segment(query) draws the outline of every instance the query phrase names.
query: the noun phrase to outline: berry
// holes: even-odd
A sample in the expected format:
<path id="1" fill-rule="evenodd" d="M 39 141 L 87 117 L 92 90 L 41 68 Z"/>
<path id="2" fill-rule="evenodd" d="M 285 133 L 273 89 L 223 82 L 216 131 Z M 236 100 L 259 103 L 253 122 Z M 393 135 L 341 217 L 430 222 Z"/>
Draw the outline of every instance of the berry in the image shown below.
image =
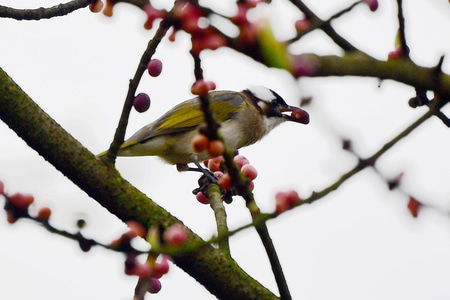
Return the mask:
<path id="1" fill-rule="evenodd" d="M 158 59 L 151 59 L 147 66 L 148 73 L 153 77 L 156 77 L 160 75 L 162 70 L 162 62 Z"/>
<path id="2" fill-rule="evenodd" d="M 16 193 L 8 198 L 9 202 L 14 206 L 20 209 L 25 209 L 29 207 L 34 201 L 34 197 L 31 195 Z"/>
<path id="3" fill-rule="evenodd" d="M 146 231 L 144 227 L 139 223 L 135 221 L 127 221 L 126 223 L 129 228 L 129 234 L 131 238 L 133 238 L 137 236 L 144 238 L 146 235 Z"/>
<path id="4" fill-rule="evenodd" d="M 47 221 L 50 217 L 51 213 L 51 209 L 47 207 L 42 207 L 38 212 L 37 219 L 41 221 Z"/>
<path id="5" fill-rule="evenodd" d="M 293 191 L 283 192 L 278 192 L 275 197 L 276 201 L 276 213 L 279 214 L 286 211 L 290 209 L 294 206 L 301 203 L 301 200 L 297 192 L 292 190 Z"/>
<path id="6" fill-rule="evenodd" d="M 192 139 L 192 145 L 195 151 L 197 152 L 201 152 L 207 149 L 208 149 L 209 145 L 210 142 L 208 137 L 206 135 L 202 134 L 196 134 Z"/>
<path id="7" fill-rule="evenodd" d="M 318 63 L 314 58 L 309 56 L 306 53 L 305 55 L 301 55 L 297 56 L 293 62 L 292 71 L 293 75 L 297 78 L 303 76 L 312 76 L 316 74 Z"/>
<path id="8" fill-rule="evenodd" d="M 297 108 L 299 109 L 294 109 L 291 113 L 291 117 L 296 119 L 299 120 L 300 123 L 307 124 L 309 123 L 309 114 L 305 111 L 301 109 Z"/>
<path id="9" fill-rule="evenodd" d="M 211 140 L 208 147 L 208 152 L 211 157 L 217 157 L 223 154 L 225 147 L 222 141 L 218 140 Z"/>
<path id="10" fill-rule="evenodd" d="M 168 244 L 177 246 L 181 245 L 186 242 L 186 241 L 188 237 L 188 233 L 186 229 L 183 225 L 177 223 L 170 226 L 164 231 L 163 236 L 163 240 Z"/>
<path id="11" fill-rule="evenodd" d="M 207 161 L 207 168 L 213 172 L 217 171 L 221 171 L 222 169 L 222 165 L 223 157 L 221 156 L 216 157 L 212 158 Z"/>
<path id="12" fill-rule="evenodd" d="M 298 20 L 295 23 L 295 27 L 298 32 L 302 32 L 307 30 L 309 29 L 311 25 L 309 20 L 306 18 Z"/>
<path id="13" fill-rule="evenodd" d="M 195 82 L 191 88 L 191 93 L 195 95 L 205 96 L 207 95 L 209 91 L 217 89 L 216 88 L 216 86 L 214 82 L 208 81 L 204 81 L 203 79 Z"/>
<path id="14" fill-rule="evenodd" d="M 249 164 L 245 164 L 241 169 L 241 173 L 250 180 L 254 180 L 257 176 L 258 174 L 256 168 Z"/>
<path id="15" fill-rule="evenodd" d="M 401 57 L 403 55 L 402 48 L 400 45 L 396 47 L 394 51 L 389 52 L 388 56 L 388 60 L 396 59 Z"/>
<path id="16" fill-rule="evenodd" d="M 96 13 L 100 12 L 103 8 L 104 4 L 103 1 L 99 0 L 96 1 L 96 2 L 89 4 L 89 8 L 91 12 Z"/>
<path id="17" fill-rule="evenodd" d="M 161 282 L 156 278 L 153 277 L 149 278 L 149 283 L 148 292 L 154 294 L 154 293 L 158 293 L 161 289 Z"/>
<path id="18" fill-rule="evenodd" d="M 159 278 L 163 275 L 168 273 L 169 269 L 168 257 L 165 255 L 160 255 L 161 259 L 160 261 L 155 263 L 153 272 L 152 277 Z"/>
<path id="19" fill-rule="evenodd" d="M 196 198 L 200 203 L 205 204 L 210 204 L 210 201 L 204 193 L 200 191 L 196 194 Z"/>
<path id="20" fill-rule="evenodd" d="M 373 12 L 377 10 L 378 8 L 378 0 L 363 0 L 369 7 L 369 9 Z"/>
<path id="21" fill-rule="evenodd" d="M 230 190 L 232 186 L 231 185 L 231 177 L 229 173 L 225 173 L 218 181 L 218 185 L 222 188 L 226 190 Z"/>
<path id="22" fill-rule="evenodd" d="M 151 101 L 150 102 L 150 97 L 145 93 L 139 93 L 135 98 L 133 102 L 133 105 L 136 110 L 136 111 L 141 112 L 141 113 L 146 111 L 149 109 Z"/>
<path id="23" fill-rule="evenodd" d="M 410 197 L 408 202 L 407 207 L 413 217 L 416 218 L 418 215 L 418 211 L 421 205 L 422 204 L 413 197 Z"/>
<path id="24" fill-rule="evenodd" d="M 234 160 L 234 161 L 241 169 L 244 165 L 249 164 L 249 161 L 245 156 L 241 155 L 236 155 L 233 160 Z"/>

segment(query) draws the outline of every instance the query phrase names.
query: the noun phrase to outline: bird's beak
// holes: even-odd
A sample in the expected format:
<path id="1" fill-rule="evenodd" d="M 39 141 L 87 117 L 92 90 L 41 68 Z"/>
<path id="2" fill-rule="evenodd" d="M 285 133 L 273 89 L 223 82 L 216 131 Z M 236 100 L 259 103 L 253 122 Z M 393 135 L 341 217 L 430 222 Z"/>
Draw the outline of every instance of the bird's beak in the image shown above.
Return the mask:
<path id="1" fill-rule="evenodd" d="M 309 122 L 309 115 L 307 112 L 300 108 L 293 106 L 288 106 L 283 108 L 282 108 L 278 111 L 280 112 L 282 117 L 286 120 L 304 124 L 308 124 Z M 283 114 L 287 112 L 290 112 L 290 114 Z"/>

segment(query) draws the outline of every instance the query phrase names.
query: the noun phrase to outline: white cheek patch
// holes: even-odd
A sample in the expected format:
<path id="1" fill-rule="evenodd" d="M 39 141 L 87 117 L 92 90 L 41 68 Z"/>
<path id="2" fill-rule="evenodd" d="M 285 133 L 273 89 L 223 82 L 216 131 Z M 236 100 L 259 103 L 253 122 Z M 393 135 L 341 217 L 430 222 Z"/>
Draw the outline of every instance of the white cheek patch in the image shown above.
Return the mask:
<path id="1" fill-rule="evenodd" d="M 266 103 L 262 101 L 258 101 L 257 104 L 257 105 L 263 112 L 267 111 L 268 107 L 267 103 Z"/>
<path id="2" fill-rule="evenodd" d="M 267 88 L 262 86 L 252 86 L 248 89 L 253 93 L 253 95 L 262 100 L 268 101 L 269 102 L 276 99 L 277 98 L 270 89 Z"/>

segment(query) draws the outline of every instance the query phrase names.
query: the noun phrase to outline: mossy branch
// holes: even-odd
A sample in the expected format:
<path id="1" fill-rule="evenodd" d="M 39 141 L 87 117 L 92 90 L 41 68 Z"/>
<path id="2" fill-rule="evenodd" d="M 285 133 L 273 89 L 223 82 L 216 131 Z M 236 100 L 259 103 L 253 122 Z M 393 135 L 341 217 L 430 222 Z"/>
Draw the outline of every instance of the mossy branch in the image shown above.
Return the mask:
<path id="1" fill-rule="evenodd" d="M 84 147 L 49 116 L 0 68 L 0 118 L 13 130 L 31 147 L 84 191 L 109 211 L 123 221 L 134 220 L 148 228 L 154 225 L 159 225 L 164 227 L 181 222 L 152 201 L 124 179 L 120 175 L 113 165 L 105 163 L 94 156 L 89 150 Z M 200 251 L 193 252 L 175 257 L 174 262 L 181 268 L 206 287 L 212 294 L 221 299 L 277 299 L 277 297 L 255 280 L 249 276 L 231 259 L 221 251 L 205 245 Z M 203 241 L 200 237 L 190 232 L 189 242 L 198 243 Z"/>

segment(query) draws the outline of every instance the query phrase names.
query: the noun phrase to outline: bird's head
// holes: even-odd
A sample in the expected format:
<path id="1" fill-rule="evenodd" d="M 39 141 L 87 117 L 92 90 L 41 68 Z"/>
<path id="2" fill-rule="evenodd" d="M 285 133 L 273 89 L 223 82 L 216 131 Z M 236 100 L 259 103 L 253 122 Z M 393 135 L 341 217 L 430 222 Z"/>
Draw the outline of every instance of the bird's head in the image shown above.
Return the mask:
<path id="1" fill-rule="evenodd" d="M 281 96 L 272 90 L 264 87 L 252 87 L 242 92 L 249 96 L 255 106 L 263 116 L 266 124 L 269 131 L 279 124 L 285 121 L 290 121 L 298 123 L 307 124 L 309 123 L 309 114 L 302 109 L 297 107 L 288 105 Z"/>

